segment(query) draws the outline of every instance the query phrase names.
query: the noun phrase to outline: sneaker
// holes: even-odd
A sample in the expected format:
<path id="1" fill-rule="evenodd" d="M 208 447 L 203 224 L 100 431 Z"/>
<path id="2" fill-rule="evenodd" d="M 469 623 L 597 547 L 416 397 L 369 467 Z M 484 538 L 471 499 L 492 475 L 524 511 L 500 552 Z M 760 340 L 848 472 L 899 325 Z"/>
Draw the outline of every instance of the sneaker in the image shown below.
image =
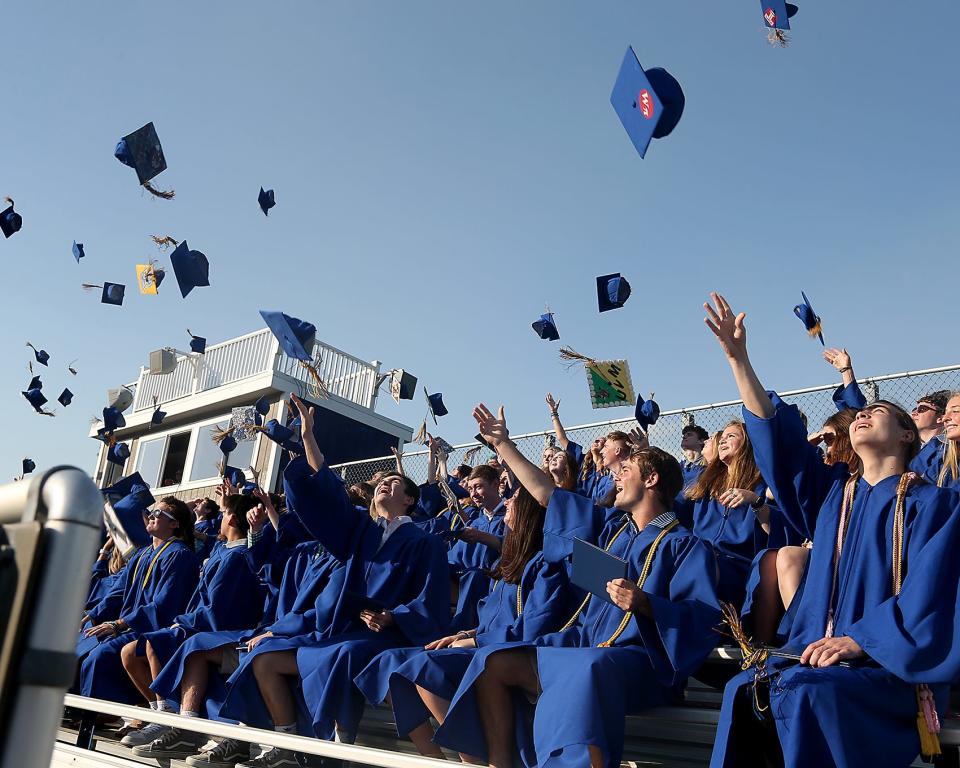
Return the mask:
<path id="1" fill-rule="evenodd" d="M 129 747 L 142 746 L 150 743 L 164 734 L 167 730 L 172 730 L 170 727 L 155 723 L 149 723 L 140 728 L 129 733 L 120 740 L 121 745 Z"/>
<path id="2" fill-rule="evenodd" d="M 274 747 L 256 758 L 237 764 L 237 768 L 300 768 L 300 764 L 294 751 Z"/>
<path id="3" fill-rule="evenodd" d="M 192 755 L 186 758 L 185 763 L 193 768 L 231 768 L 241 762 L 250 759 L 250 745 L 233 739 L 223 739 L 218 743 L 202 751 L 198 754 Z"/>
<path id="4" fill-rule="evenodd" d="M 188 731 L 178 728 L 170 728 L 163 734 L 148 744 L 133 747 L 133 754 L 139 757 L 160 758 L 183 758 L 197 754 L 209 739 L 205 734 Z"/>

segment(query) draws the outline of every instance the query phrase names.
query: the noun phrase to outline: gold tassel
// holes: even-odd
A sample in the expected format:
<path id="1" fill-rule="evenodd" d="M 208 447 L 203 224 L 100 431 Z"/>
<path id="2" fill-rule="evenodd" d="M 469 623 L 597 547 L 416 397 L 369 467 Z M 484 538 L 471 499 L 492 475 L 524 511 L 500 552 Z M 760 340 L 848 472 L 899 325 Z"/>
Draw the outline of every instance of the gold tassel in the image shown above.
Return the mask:
<path id="1" fill-rule="evenodd" d="M 769 32 L 767 38 L 769 43 L 773 46 L 780 46 L 781 48 L 785 48 L 789 46 L 790 39 L 784 30 L 774 29 Z"/>
<path id="2" fill-rule="evenodd" d="M 175 196 L 175 190 L 165 191 L 159 190 L 152 185 L 149 181 L 142 183 L 143 188 L 147 190 L 151 194 L 159 198 L 167 200 L 173 199 Z"/>
<path id="3" fill-rule="evenodd" d="M 473 466 L 472 463 L 483 447 L 479 445 L 474 447 L 467 450 L 463 455 L 460 462 Z"/>
<path id="4" fill-rule="evenodd" d="M 306 369 L 310 376 L 310 392 L 313 396 L 326 399 L 330 397 L 330 393 L 325 384 L 317 369 L 313 364 L 303 361 L 299 361 L 302 366 Z"/>
<path id="5" fill-rule="evenodd" d="M 68 371 L 73 375 L 77 375 L 77 370 L 73 367 L 73 363 L 75 363 L 78 359 L 73 360 L 68 366 Z"/>
<path id="6" fill-rule="evenodd" d="M 103 287 L 102 285 L 82 283 L 81 286 L 84 290 L 89 291 L 96 289 L 102 289 Z"/>
<path id="7" fill-rule="evenodd" d="M 233 433 L 233 426 L 222 427 L 217 425 L 211 436 L 212 441 L 218 445 L 227 437 Z"/>
<path id="8" fill-rule="evenodd" d="M 427 424 L 425 419 L 421 425 L 417 432 L 413 437 L 413 442 L 417 443 L 422 444 L 426 443 L 427 437 Z"/>
<path id="9" fill-rule="evenodd" d="M 822 332 L 822 325 L 818 318 L 817 323 L 812 328 L 808 330 L 808 334 L 811 338 L 819 336 Z"/>
<path id="10" fill-rule="evenodd" d="M 568 346 L 562 346 L 559 352 L 561 360 L 572 363 L 578 362 L 591 363 L 596 362 L 593 358 L 580 354 Z"/>
<path id="11" fill-rule="evenodd" d="M 169 236 L 162 236 L 152 235 L 151 237 L 157 246 L 164 249 L 179 245 L 178 241 Z"/>

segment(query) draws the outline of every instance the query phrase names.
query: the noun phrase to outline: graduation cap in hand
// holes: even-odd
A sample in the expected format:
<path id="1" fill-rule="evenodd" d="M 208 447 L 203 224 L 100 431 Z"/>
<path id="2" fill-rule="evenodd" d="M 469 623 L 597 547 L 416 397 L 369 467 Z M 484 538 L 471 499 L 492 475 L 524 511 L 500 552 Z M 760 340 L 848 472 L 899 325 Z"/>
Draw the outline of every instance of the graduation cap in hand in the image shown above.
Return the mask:
<path id="1" fill-rule="evenodd" d="M 27 341 L 26 345 L 33 350 L 36 361 L 42 365 L 47 366 L 50 356 L 46 351 L 41 349 L 39 350 L 31 343 Z"/>
<path id="2" fill-rule="evenodd" d="M 429 394 L 424 387 L 424 393 L 427 401 L 429 414 L 433 418 L 435 425 L 437 422 L 437 418 L 449 414 L 443 403 L 442 397 L 442 393 Z"/>
<path id="3" fill-rule="evenodd" d="M 74 240 L 72 247 L 72 253 L 74 257 L 78 264 L 79 264 L 81 258 L 85 257 L 84 249 L 84 245 L 82 243 L 78 243 Z"/>
<path id="4" fill-rule="evenodd" d="M 786 47 L 790 40 L 785 33 L 791 29 L 789 20 L 798 12 L 798 6 L 783 0 L 761 0 L 761 10 L 765 26 L 769 30 L 768 41 L 774 45 L 778 44 L 782 47 Z"/>
<path id="5" fill-rule="evenodd" d="M 187 296 L 196 287 L 209 286 L 209 264 L 207 258 L 202 252 L 189 249 L 186 240 L 180 242 L 170 256 L 171 264 L 183 298 Z"/>
<path id="6" fill-rule="evenodd" d="M 794 307 L 794 312 L 804 325 L 808 333 L 811 337 L 818 336 L 821 344 L 825 346 L 822 334 L 821 318 L 817 316 L 803 290 L 802 293 L 803 303 L 799 304 Z"/>
<path id="7" fill-rule="evenodd" d="M 154 124 L 150 122 L 134 132 L 123 137 L 116 146 L 114 155 L 123 164 L 135 169 L 140 183 L 152 195 L 165 199 L 172 199 L 175 195 L 174 191 L 160 191 L 151 185 L 150 181 L 167 168 L 166 160 Z"/>
<path id="8" fill-rule="evenodd" d="M 207 342 L 206 338 L 192 334 L 188 328 L 187 332 L 191 337 L 191 341 L 188 343 L 192 352 L 204 355 Z"/>
<path id="9" fill-rule="evenodd" d="M 631 288 L 629 282 L 618 273 L 607 274 L 596 278 L 596 283 L 599 313 L 623 307 L 625 303 L 631 294 Z"/>
<path id="10" fill-rule="evenodd" d="M 258 203 L 265 216 L 268 215 L 269 210 L 276 206 L 274 189 L 267 190 L 265 191 L 261 186 L 258 198 Z"/>
<path id="11" fill-rule="evenodd" d="M 10 205 L 0 213 L 0 229 L 6 238 L 10 237 L 21 229 L 22 225 L 22 217 L 14 211 L 14 202 L 9 196 L 4 199 Z"/>
<path id="12" fill-rule="evenodd" d="M 644 157 L 651 139 L 666 137 L 675 128 L 683 113 L 685 98 L 679 82 L 663 68 L 643 69 L 632 47 L 628 47 L 623 60 L 611 96 L 611 102 L 624 127 L 640 156 Z"/>
<path id="13" fill-rule="evenodd" d="M 644 432 L 648 431 L 650 426 L 654 425 L 660 416 L 660 409 L 657 403 L 653 399 L 653 393 L 651 393 L 650 399 L 646 400 L 639 394 L 635 408 L 635 418 Z"/>
<path id="14" fill-rule="evenodd" d="M 539 320 L 535 321 L 532 325 L 533 329 L 541 339 L 551 341 L 559 340 L 560 336 L 555 322 L 553 313 L 548 312 L 541 315 Z"/>

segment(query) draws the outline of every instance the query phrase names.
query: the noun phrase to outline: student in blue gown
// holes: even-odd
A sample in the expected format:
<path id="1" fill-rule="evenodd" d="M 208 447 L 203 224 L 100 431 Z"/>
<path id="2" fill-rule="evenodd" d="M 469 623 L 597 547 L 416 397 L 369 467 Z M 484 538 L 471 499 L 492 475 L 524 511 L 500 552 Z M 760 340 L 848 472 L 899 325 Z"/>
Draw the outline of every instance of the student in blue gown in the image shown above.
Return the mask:
<path id="1" fill-rule="evenodd" d="M 542 554 L 544 510 L 522 487 L 505 502 L 507 532 L 503 545 L 503 553 L 492 574 L 494 580 L 489 595 L 480 603 L 478 627 L 451 635 L 418 648 L 393 649 L 378 655 L 356 679 L 356 683 L 369 701 L 376 703 L 388 701 L 392 704 L 398 735 L 409 736 L 423 756 L 442 757 L 442 751 L 432 742 L 433 730 L 428 719 L 432 715 L 442 724 L 454 693 L 477 648 L 505 642 L 533 640 L 560 627 L 571 612 L 565 597 L 568 592 L 566 569 L 561 565 L 548 563 Z M 464 755 L 468 762 L 474 759 Z"/>
<path id="2" fill-rule="evenodd" d="M 194 528 L 195 538 L 197 542 L 198 554 L 201 560 L 206 559 L 211 553 L 218 540 L 221 528 L 222 517 L 220 507 L 214 500 L 207 498 L 197 498 L 188 503 L 195 515 Z"/>
<path id="3" fill-rule="evenodd" d="M 695 424 L 689 424 L 682 429 L 680 447 L 684 457 L 680 462 L 681 470 L 683 477 L 683 489 L 685 490 L 693 486 L 706 466 L 706 460 L 703 456 L 704 447 L 710 437 L 704 428 Z"/>
<path id="4" fill-rule="evenodd" d="M 938 474 L 936 484 L 941 487 L 945 487 L 960 491 L 960 468 L 958 458 L 960 454 L 960 392 L 952 392 L 947 403 L 943 419 L 944 437 L 946 441 L 943 453 L 942 465 Z"/>
<path id="5" fill-rule="evenodd" d="M 606 438 L 602 436 L 593 440 L 589 450 L 569 439 L 559 417 L 559 401 L 554 400 L 552 394 L 547 393 L 546 400 L 559 447 L 571 456 L 576 464 L 577 484 L 577 491 L 597 502 L 606 497 L 613 485 L 613 478 L 611 472 L 605 469 L 601 453 Z"/>
<path id="6" fill-rule="evenodd" d="M 201 568 L 200 581 L 184 613 L 177 616 L 169 627 L 146 633 L 124 646 L 121 653 L 122 662 L 133 683 L 151 706 L 162 711 L 170 709 L 164 698 L 152 690 L 152 684 L 181 646 L 191 637 L 201 633 L 239 630 L 254 625 L 260 619 L 263 602 L 263 593 L 257 576 L 249 567 L 245 553 L 248 527 L 247 514 L 258 501 L 251 495 L 229 494 L 224 497 L 222 514 L 218 514 L 221 524 L 216 547 Z M 202 734 L 164 726 L 156 726 L 128 734 L 125 742 L 139 757 L 172 758 L 195 753 L 206 739 Z M 186 716 L 201 717 L 203 698 L 198 701 L 190 701 L 179 711 Z"/>
<path id="7" fill-rule="evenodd" d="M 391 647 L 430 642 L 443 634 L 449 617 L 449 587 L 445 548 L 439 538 L 422 532 L 409 518 L 419 489 L 409 478 L 389 474 L 378 483 L 370 515 L 358 512 L 348 499 L 341 479 L 327 466 L 313 434 L 314 412 L 293 395 L 291 399 L 300 412 L 305 456 L 292 460 L 285 470 L 284 485 L 287 497 L 306 527 L 343 566 L 340 589 L 335 592 L 327 585 L 316 608 L 316 629 L 299 648 L 258 654 L 252 663 L 254 674 L 275 729 L 288 732 L 296 731 L 296 703 L 289 686 L 289 677 L 300 677 L 303 696 L 312 721 L 313 735 L 331 739 L 336 728 L 344 741 L 353 741 L 363 708 L 363 699 L 351 681 L 376 654 Z M 276 749 L 243 765 L 257 768 L 282 764 L 293 757 L 288 751 Z M 229 697 L 223 712 L 229 714 Z"/>
<path id="8" fill-rule="evenodd" d="M 911 461 L 910 469 L 924 477 L 927 481 L 937 484 L 944 458 L 945 446 L 942 440 L 944 414 L 950 394 L 949 390 L 940 390 L 925 395 L 918 399 L 911 415 L 918 429 L 921 441 L 921 447 L 916 457 Z"/>
<path id="9" fill-rule="evenodd" d="M 124 579 L 88 614 L 91 624 L 78 644 L 77 653 L 81 660 L 79 691 L 82 695 L 128 703 L 136 702 L 140 697 L 123 668 L 120 655 L 122 647 L 146 633 L 166 627 L 185 609 L 198 580 L 199 565 L 193 550 L 193 515 L 185 503 L 174 497 L 163 497 L 147 518 L 146 528 L 153 541 L 133 556 L 124 570 Z"/>
<path id="10" fill-rule="evenodd" d="M 619 465 L 615 510 L 598 507 L 587 498 L 555 488 L 546 476 L 523 457 L 509 437 L 502 408 L 497 418 L 482 404 L 473 412 L 483 433 L 534 498 L 547 506 L 544 530 L 544 555 L 549 562 L 569 562 L 576 537 L 593 543 L 627 562 L 627 577 L 607 582 L 605 598 L 589 594 L 560 630 L 527 643 L 502 644 L 478 650 L 434 739 L 437 743 L 483 759 L 496 768 L 512 767 L 515 743 L 520 743 L 526 766 L 619 766 L 623 745 L 624 716 L 644 708 L 669 703 L 681 692 L 686 677 L 704 660 L 718 640 L 713 628 L 719 617 L 715 588 L 715 557 L 710 548 L 679 525 L 671 508 L 683 482 L 677 460 L 660 449 L 636 447 Z M 533 722 L 533 752 L 523 748 L 528 698 L 535 700 Z"/>
<path id="11" fill-rule="evenodd" d="M 921 481 L 906 470 L 919 442 L 916 425 L 900 407 L 880 399 L 860 411 L 850 430 L 850 441 L 861 463 L 861 471 L 852 477 L 845 464 L 826 465 L 808 441 L 797 409 L 764 392 L 748 357 L 743 313 L 737 315 L 722 296 L 712 293 L 713 305 L 705 304 L 707 323 L 727 357 L 744 404 L 743 413 L 758 463 L 785 515 L 814 542 L 798 607 L 784 648 L 801 656 L 800 662 L 771 655 L 765 663 L 766 682 L 749 668 L 727 684 L 711 766 L 744 768 L 780 763 L 792 768 L 843 766 L 909 766 L 922 747 L 934 751 L 935 709 L 946 704 L 947 684 L 960 675 L 960 646 L 956 642 L 960 531 L 956 494 Z"/>
<path id="12" fill-rule="evenodd" d="M 458 540 L 450 533 L 467 527 L 473 516 L 464 511 L 464 505 L 451 505 L 449 496 L 458 499 L 466 499 L 469 495 L 467 490 L 463 488 L 458 478 L 453 476 L 440 477 L 442 464 L 444 473 L 446 468 L 445 457 L 441 463 L 441 448 L 437 439 L 428 434 L 428 452 L 427 481 L 420 486 L 420 497 L 414 513 L 410 514 L 415 523 L 426 532 L 443 536 L 450 547 Z M 394 448 L 398 472 L 403 475 L 402 455 Z M 461 474 L 465 469 L 467 478 L 471 468 L 465 466 L 456 468 Z"/>
<path id="13" fill-rule="evenodd" d="M 114 544 L 112 537 L 108 535 L 91 570 L 91 587 L 84 608 L 85 618 L 87 611 L 92 610 L 102 599 L 108 595 L 122 577 L 120 574 L 125 564 L 122 554 Z"/>

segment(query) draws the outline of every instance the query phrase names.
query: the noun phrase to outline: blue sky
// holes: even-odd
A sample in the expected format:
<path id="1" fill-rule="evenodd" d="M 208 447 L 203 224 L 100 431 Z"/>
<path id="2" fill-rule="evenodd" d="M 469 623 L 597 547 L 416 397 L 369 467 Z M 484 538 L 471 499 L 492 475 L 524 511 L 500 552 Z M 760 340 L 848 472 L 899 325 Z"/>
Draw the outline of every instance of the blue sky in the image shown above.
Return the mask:
<path id="1" fill-rule="evenodd" d="M 556 356 L 561 342 L 597 358 L 627 357 L 638 390 L 654 390 L 663 409 L 725 399 L 735 393 L 724 363 L 701 321 L 706 291 L 720 289 L 747 312 L 754 354 L 765 383 L 779 389 L 825 383 L 835 377 L 790 311 L 804 289 L 824 319 L 826 342 L 850 347 L 860 375 L 957 363 L 952 340 L 960 309 L 948 296 L 959 244 L 957 52 L 946 35 L 960 23 L 960 6 L 942 0 L 923 4 L 923 14 L 907 3 L 803 3 L 787 50 L 767 46 L 758 3 L 607 2 L 232 2 L 8 3 L 0 33 L 5 75 L 0 194 L 14 197 L 24 230 L 0 244 L 3 366 L 0 381 L 8 438 L 0 449 L 0 476 L 16 474 L 24 454 L 43 467 L 70 462 L 92 470 L 97 445 L 85 435 L 110 386 L 132 380 L 153 347 L 185 344 L 187 326 L 214 342 L 261 327 L 258 308 L 280 309 L 316 323 L 319 338 L 359 356 L 410 370 L 448 403 L 441 434 L 454 443 L 474 434 L 468 411 L 476 401 L 505 402 L 514 431 L 548 427 L 543 394 L 552 389 L 567 424 L 622 416 L 627 410 L 591 411 L 582 371 L 567 372 Z M 626 46 L 633 45 L 644 67 L 665 66 L 682 82 L 688 103 L 674 134 L 653 142 L 644 161 L 636 155 L 608 100 Z M 181 300 L 172 277 L 155 298 L 136 294 L 133 265 L 157 254 L 148 237 L 154 233 L 183 238 L 210 258 L 212 284 Z M 156 183 L 178 193 L 171 203 L 150 198 L 111 153 L 119 137 L 153 120 L 170 165 Z M 35 415 L 19 393 L 27 381 L 28 339 L 54 358 L 43 380 L 51 402 L 66 384 L 77 398 L 53 420 Z M 614 270 L 628 276 L 634 292 L 625 309 L 598 315 L 593 277 Z M 128 284 L 124 307 L 105 306 L 78 286 L 107 280 Z M 540 341 L 529 327 L 547 302 L 556 313 L 562 342 Z M 397 406 L 385 396 L 379 410 L 414 427 L 423 416 L 422 400 Z M 276 188 L 277 206 L 266 219 L 255 203 L 260 185 Z M 73 239 L 85 243 L 87 256 L 78 267 L 69 252 Z M 77 378 L 64 369 L 77 357 Z"/>

